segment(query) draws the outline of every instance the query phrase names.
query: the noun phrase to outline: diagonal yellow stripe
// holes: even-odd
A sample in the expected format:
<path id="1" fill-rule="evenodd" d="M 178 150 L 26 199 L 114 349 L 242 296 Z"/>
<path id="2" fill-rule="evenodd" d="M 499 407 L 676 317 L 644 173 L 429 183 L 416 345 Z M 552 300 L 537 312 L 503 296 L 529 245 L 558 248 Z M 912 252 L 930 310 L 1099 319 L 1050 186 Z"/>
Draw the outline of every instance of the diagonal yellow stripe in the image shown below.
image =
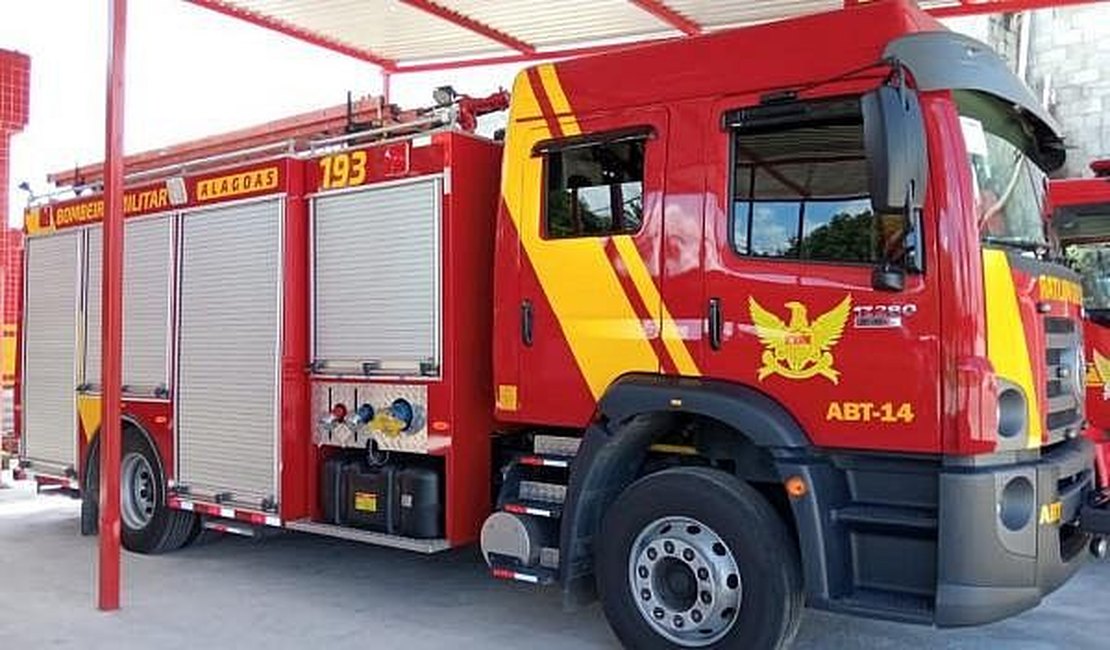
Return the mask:
<path id="1" fill-rule="evenodd" d="M 553 137 L 544 120 L 534 120 L 542 114 L 525 72 L 514 83 L 512 112 L 509 118 L 501 194 L 520 238 L 521 245 L 533 268 L 578 366 L 594 398 L 598 399 L 615 379 L 626 372 L 641 371 L 658 372 L 659 363 L 650 343 L 644 335 L 641 323 L 624 292 L 604 250 L 602 240 L 597 238 L 545 240 L 540 236 L 543 166 L 542 158 L 532 155 L 532 148 L 538 142 Z M 565 95 L 560 91 L 555 94 L 557 101 L 565 104 Z M 547 70 L 547 79 L 554 79 L 553 70 Z M 529 399 L 527 395 L 521 395 L 523 403 Z"/>
<path id="2" fill-rule="evenodd" d="M 699 376 L 700 372 L 696 363 L 685 344 L 683 336 L 662 299 L 660 293 L 631 237 L 625 235 L 613 237 L 614 244 L 644 304 L 651 310 L 659 309 L 660 330 L 659 334 L 679 373 L 686 376 Z"/>
<path id="3" fill-rule="evenodd" d="M 565 136 L 575 136 L 581 134 L 581 129 L 574 115 L 566 95 L 558 78 L 554 64 L 544 64 L 537 67 L 537 71 L 560 126 Z"/>

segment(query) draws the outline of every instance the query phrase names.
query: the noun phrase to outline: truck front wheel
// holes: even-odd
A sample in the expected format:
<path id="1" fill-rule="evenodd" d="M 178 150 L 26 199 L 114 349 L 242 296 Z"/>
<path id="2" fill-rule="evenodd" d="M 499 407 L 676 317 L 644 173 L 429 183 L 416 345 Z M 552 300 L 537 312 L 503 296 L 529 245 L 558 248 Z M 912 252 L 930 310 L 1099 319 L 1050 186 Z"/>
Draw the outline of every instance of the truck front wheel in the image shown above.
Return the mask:
<path id="1" fill-rule="evenodd" d="M 654 473 L 632 484 L 610 507 L 603 522 L 596 555 L 597 581 L 606 616 L 625 647 L 641 649 L 684 648 L 734 648 L 773 649 L 787 647 L 797 631 L 802 605 L 800 566 L 796 545 L 777 513 L 758 492 L 729 474 L 708 468 L 684 467 Z"/>

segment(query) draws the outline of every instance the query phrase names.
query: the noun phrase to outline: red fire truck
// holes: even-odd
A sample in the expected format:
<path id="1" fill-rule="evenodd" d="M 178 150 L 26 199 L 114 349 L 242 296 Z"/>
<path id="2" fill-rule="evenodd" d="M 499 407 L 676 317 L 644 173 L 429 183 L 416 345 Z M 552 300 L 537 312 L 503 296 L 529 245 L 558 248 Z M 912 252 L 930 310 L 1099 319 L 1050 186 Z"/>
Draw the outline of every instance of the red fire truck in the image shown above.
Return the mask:
<path id="1" fill-rule="evenodd" d="M 496 578 L 560 585 L 570 606 L 599 596 L 618 637 L 629 647 L 783 647 L 792 638 L 804 607 L 942 626 L 978 624 L 1024 611 L 1069 578 L 1110 530 L 1094 486 L 1092 444 L 1080 434 L 1084 423 L 1079 277 L 1042 253 L 1044 174 L 1063 163 L 1063 148 L 1051 119 L 993 51 L 951 32 L 908 3 L 885 3 L 528 68 L 515 80 L 504 140 L 479 138 L 450 124 L 451 100 L 417 132 L 372 129 L 223 168 L 176 166 L 128 187 L 125 197 L 122 531 L 128 549 L 153 554 L 187 545 L 201 527 L 238 532 L 279 527 L 431 553 L 477 541 Z M 22 456 L 37 476 L 94 493 L 98 482 L 100 197 L 86 196 L 29 210 L 22 376 Z M 86 523 L 95 522 L 95 499 L 85 499 Z"/>
<path id="2" fill-rule="evenodd" d="M 1084 330 L 1086 369 L 1088 435 L 1096 444 L 1096 458 L 1101 486 L 1110 487 L 1110 373 L 1110 262 L 1110 160 L 1101 160 L 1090 164 L 1096 178 L 1086 178 L 1055 180 L 1050 183 L 1050 201 L 1053 211 L 1053 230 L 1070 264 L 1082 275 L 1085 313 Z"/>

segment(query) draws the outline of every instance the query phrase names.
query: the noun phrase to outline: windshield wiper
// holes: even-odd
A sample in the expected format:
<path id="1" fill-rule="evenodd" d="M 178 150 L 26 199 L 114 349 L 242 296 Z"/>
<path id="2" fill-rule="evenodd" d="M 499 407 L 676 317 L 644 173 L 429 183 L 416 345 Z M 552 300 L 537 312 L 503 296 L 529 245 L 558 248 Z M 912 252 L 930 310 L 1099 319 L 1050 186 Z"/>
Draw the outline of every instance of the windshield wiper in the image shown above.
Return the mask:
<path id="1" fill-rule="evenodd" d="M 1026 239 L 1011 237 L 1005 237 L 986 235 L 981 236 L 981 242 L 987 244 L 1009 247 L 1031 252 L 1041 252 L 1048 249 L 1048 245 L 1043 242 L 1038 242 Z"/>

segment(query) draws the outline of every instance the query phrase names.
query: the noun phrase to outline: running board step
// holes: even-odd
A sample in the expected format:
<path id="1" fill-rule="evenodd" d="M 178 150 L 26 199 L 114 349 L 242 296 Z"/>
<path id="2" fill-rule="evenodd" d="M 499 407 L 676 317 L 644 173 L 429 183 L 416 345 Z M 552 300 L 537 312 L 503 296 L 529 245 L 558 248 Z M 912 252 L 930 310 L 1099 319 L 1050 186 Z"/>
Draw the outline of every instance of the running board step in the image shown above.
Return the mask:
<path id="1" fill-rule="evenodd" d="M 562 484 L 528 480 L 521 480 L 518 487 L 518 501 L 541 502 L 554 505 L 560 505 L 565 502 L 567 486 Z"/>
<path id="2" fill-rule="evenodd" d="M 849 614 L 908 623 L 929 624 L 934 623 L 934 602 L 932 597 L 922 595 L 876 589 L 857 589 L 854 593 L 841 598 L 833 599 L 830 604 L 830 610 Z"/>
<path id="3" fill-rule="evenodd" d="M 423 539 L 411 538 L 348 527 L 305 520 L 288 521 L 285 527 L 291 530 L 338 538 L 347 540 L 428 554 L 449 550 L 451 546 L 447 539 Z"/>
<path id="4" fill-rule="evenodd" d="M 557 570 L 541 567 L 530 567 L 526 568 L 495 565 L 491 567 L 491 575 L 495 578 L 505 580 L 514 580 L 531 584 L 542 586 L 554 584 L 557 580 Z"/>
<path id="5" fill-rule="evenodd" d="M 832 517 L 834 521 L 851 525 L 855 527 L 866 526 L 927 531 L 935 531 L 938 527 L 936 514 L 935 510 L 905 507 L 870 505 L 852 505 L 833 510 Z"/>
<path id="6" fill-rule="evenodd" d="M 546 435 L 541 434 L 533 437 L 533 447 L 535 455 L 568 458 L 572 458 L 577 454 L 582 438 L 562 436 Z"/>

